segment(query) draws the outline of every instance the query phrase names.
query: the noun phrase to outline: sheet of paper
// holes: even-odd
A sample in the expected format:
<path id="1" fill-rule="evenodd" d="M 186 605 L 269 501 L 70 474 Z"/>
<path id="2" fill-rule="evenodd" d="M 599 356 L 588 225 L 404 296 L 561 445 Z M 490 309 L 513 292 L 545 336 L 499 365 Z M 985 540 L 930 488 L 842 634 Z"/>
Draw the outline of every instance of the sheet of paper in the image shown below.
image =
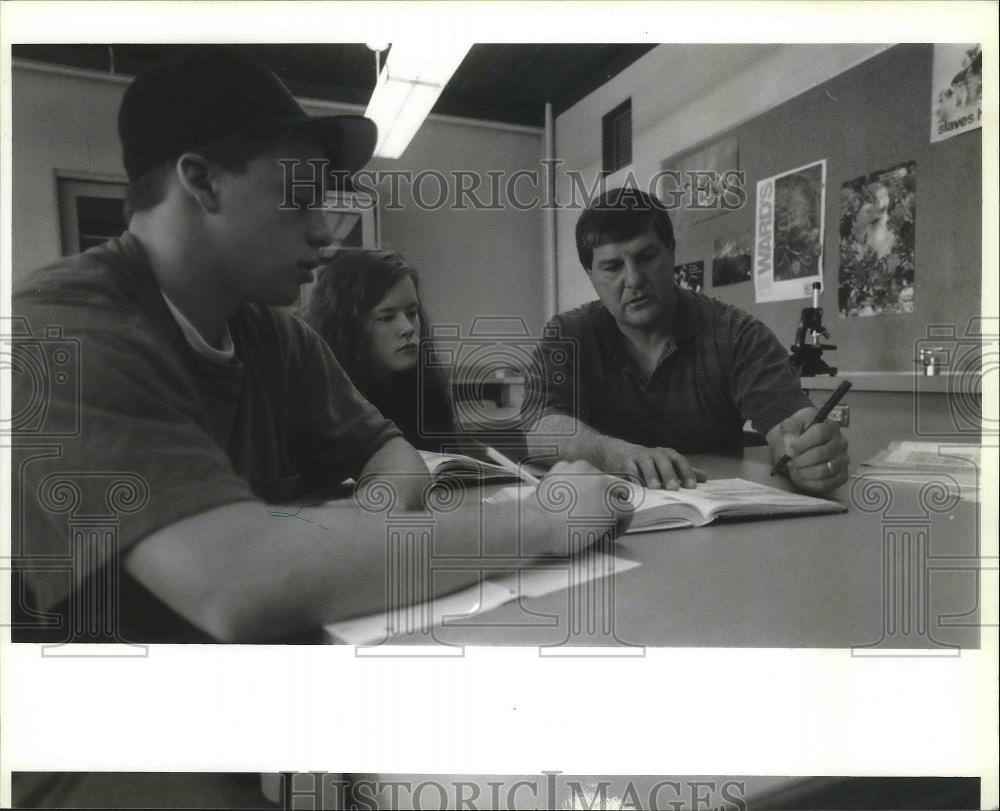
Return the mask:
<path id="1" fill-rule="evenodd" d="M 869 477 L 879 479 L 884 478 L 887 482 L 917 485 L 921 486 L 931 482 L 941 485 L 964 501 L 979 503 L 980 499 L 980 489 L 977 480 L 961 474 L 951 473 L 915 472 L 885 468 L 869 468 L 861 467 L 851 478 Z"/>
<path id="2" fill-rule="evenodd" d="M 469 616 L 502 604 L 510 599 L 508 588 L 486 581 L 446 596 L 399 611 L 397 616 L 414 625 L 408 630 L 417 631 L 443 624 L 447 618 Z M 348 644 L 376 644 L 390 637 L 390 625 L 396 625 L 400 632 L 407 629 L 398 627 L 399 621 L 382 612 L 328 625 L 325 630 L 337 641 Z"/>
<path id="3" fill-rule="evenodd" d="M 894 442 L 871 458 L 861 463 L 861 469 L 883 469 L 928 474 L 944 472 L 974 484 L 981 466 L 981 448 L 975 446 L 940 443 L 907 441 L 905 442 Z"/>
<path id="4" fill-rule="evenodd" d="M 499 489 L 489 496 L 482 499 L 482 502 L 488 504 L 496 504 L 508 501 L 522 500 L 534 495 L 536 491 L 536 485 L 521 481 L 523 482 L 506 486 Z"/>
<path id="5" fill-rule="evenodd" d="M 574 560 L 572 569 L 564 565 L 514 571 L 499 578 L 484 581 L 465 589 L 398 612 L 409 625 L 405 628 L 398 628 L 399 621 L 384 613 L 378 613 L 328 625 L 324 629 L 334 641 L 346 644 L 365 645 L 377 644 L 390 639 L 390 625 L 396 625 L 398 631 L 427 631 L 432 627 L 444 625 L 451 619 L 473 616 L 499 607 L 515 599 L 538 597 L 595 579 L 621 573 L 640 566 L 639 562 L 598 552 L 589 552 Z"/>
<path id="6" fill-rule="evenodd" d="M 979 502 L 980 469 L 982 453 L 979 446 L 915 441 L 894 441 L 873 457 L 862 463 L 854 477 L 866 476 L 877 477 L 882 476 L 894 483 L 922 485 L 932 481 L 945 487 L 965 501 Z"/>
<path id="7" fill-rule="evenodd" d="M 571 583 L 577 585 L 607 576 L 613 576 L 640 566 L 636 561 L 594 551 L 589 551 L 574 560 L 572 569 L 562 566 L 520 570 L 498 581 L 510 587 L 510 599 L 515 599 L 519 593 L 521 597 L 540 597 L 569 587 Z"/>
<path id="8" fill-rule="evenodd" d="M 925 466 L 948 467 L 968 470 L 970 463 L 980 466 L 981 448 L 971 446 L 910 441 L 891 443 L 882 464 L 919 467 Z"/>

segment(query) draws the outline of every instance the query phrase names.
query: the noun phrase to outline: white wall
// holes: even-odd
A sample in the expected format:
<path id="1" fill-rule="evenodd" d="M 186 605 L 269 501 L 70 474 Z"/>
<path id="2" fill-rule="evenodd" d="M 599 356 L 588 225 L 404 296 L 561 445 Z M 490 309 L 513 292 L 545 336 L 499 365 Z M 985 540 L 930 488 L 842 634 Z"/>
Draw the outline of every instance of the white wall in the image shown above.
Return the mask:
<path id="1" fill-rule="evenodd" d="M 82 172 L 124 177 L 116 128 L 117 111 L 127 79 L 46 72 L 18 63 L 13 68 L 12 108 L 13 142 L 13 279 L 60 257 L 60 242 L 55 171 Z M 405 210 L 382 212 L 382 242 L 402 252 L 422 273 L 425 304 L 433 321 L 459 324 L 466 332 L 477 315 L 511 315 L 523 317 L 534 332 L 543 321 L 542 220 L 540 211 L 420 211 L 404 193 Z M 399 161 L 374 161 L 374 169 L 507 170 L 537 166 L 542 150 L 542 130 L 486 127 L 456 121 L 431 118 Z M 309 112 L 320 113 L 338 109 L 335 105 L 307 105 Z"/>
<path id="2" fill-rule="evenodd" d="M 523 318 L 531 334 L 539 334 L 544 319 L 543 222 L 541 209 L 521 211 L 507 205 L 501 210 L 423 210 L 412 201 L 409 187 L 404 185 L 400 194 L 403 211 L 382 210 L 382 238 L 385 245 L 401 252 L 420 270 L 424 295 L 432 321 L 460 324 L 465 335 L 476 316 L 506 316 Z M 478 172 L 503 171 L 507 177 L 516 170 L 538 168 L 542 147 L 542 131 L 528 133 L 458 125 L 431 119 L 425 123 L 401 158 L 393 161 L 376 159 L 372 163 L 373 169 L 433 169 L 449 177 L 455 170 Z M 420 193 L 430 202 L 439 194 L 437 182 L 426 180 Z M 486 179 L 478 197 L 490 204 Z"/>
<path id="3" fill-rule="evenodd" d="M 55 170 L 94 173 L 125 179 L 117 136 L 116 122 L 117 110 L 126 84 L 122 81 L 96 80 L 40 72 L 15 66 L 12 72 L 12 217 L 13 276 L 15 281 L 30 270 L 56 260 L 61 256 Z"/>
<path id="4" fill-rule="evenodd" d="M 608 189 L 618 185 L 629 170 L 644 184 L 660 169 L 660 162 L 762 113 L 886 49 L 885 45 L 703 45 L 676 44 L 658 46 L 556 119 L 556 155 L 563 163 L 557 178 L 559 201 L 571 201 L 571 189 L 566 170 L 581 171 L 590 187 L 601 168 L 601 118 L 626 99 L 631 98 L 633 137 L 633 163 L 608 178 Z M 557 211 L 557 306 L 561 311 L 594 298 L 593 291 L 577 259 L 573 229 L 580 211 L 578 207 Z"/>

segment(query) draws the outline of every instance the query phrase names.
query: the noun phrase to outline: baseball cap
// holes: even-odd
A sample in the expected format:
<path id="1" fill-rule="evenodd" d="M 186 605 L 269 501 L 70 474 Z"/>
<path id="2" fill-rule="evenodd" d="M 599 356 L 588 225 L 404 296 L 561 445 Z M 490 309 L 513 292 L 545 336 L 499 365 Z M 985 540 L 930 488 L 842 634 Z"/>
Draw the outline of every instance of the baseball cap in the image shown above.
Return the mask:
<path id="1" fill-rule="evenodd" d="M 271 69 L 254 57 L 228 46 L 200 46 L 177 62 L 156 66 L 138 75 L 127 88 L 118 113 L 118 128 L 127 176 L 133 180 L 169 159 L 232 135 L 284 131 L 311 136 L 319 141 L 334 171 L 353 173 L 371 159 L 377 139 L 377 127 L 373 121 L 361 115 L 310 117 Z"/>

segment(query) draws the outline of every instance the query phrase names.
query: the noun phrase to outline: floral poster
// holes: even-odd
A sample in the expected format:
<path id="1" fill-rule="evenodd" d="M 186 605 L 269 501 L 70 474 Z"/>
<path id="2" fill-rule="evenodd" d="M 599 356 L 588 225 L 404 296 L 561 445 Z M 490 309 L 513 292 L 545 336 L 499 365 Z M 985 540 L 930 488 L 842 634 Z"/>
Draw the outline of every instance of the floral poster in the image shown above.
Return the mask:
<path id="1" fill-rule="evenodd" d="M 888 313 L 908 313 L 914 310 L 914 262 L 916 162 L 909 162 L 844 183 L 841 192 L 841 211 L 839 247 L 840 259 L 838 298 L 841 316 L 871 316 Z"/>

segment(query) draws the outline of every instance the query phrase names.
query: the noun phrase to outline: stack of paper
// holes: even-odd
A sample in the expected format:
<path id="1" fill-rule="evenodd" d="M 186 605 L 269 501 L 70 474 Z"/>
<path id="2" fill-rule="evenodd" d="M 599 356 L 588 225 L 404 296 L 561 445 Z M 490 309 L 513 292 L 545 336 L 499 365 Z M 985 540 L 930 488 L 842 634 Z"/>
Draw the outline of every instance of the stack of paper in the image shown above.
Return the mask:
<path id="1" fill-rule="evenodd" d="M 981 470 L 981 448 L 977 445 L 908 441 L 893 441 L 888 447 L 860 465 L 855 476 L 883 476 L 891 481 L 921 484 L 931 481 L 939 482 L 966 500 L 978 501 Z"/>

